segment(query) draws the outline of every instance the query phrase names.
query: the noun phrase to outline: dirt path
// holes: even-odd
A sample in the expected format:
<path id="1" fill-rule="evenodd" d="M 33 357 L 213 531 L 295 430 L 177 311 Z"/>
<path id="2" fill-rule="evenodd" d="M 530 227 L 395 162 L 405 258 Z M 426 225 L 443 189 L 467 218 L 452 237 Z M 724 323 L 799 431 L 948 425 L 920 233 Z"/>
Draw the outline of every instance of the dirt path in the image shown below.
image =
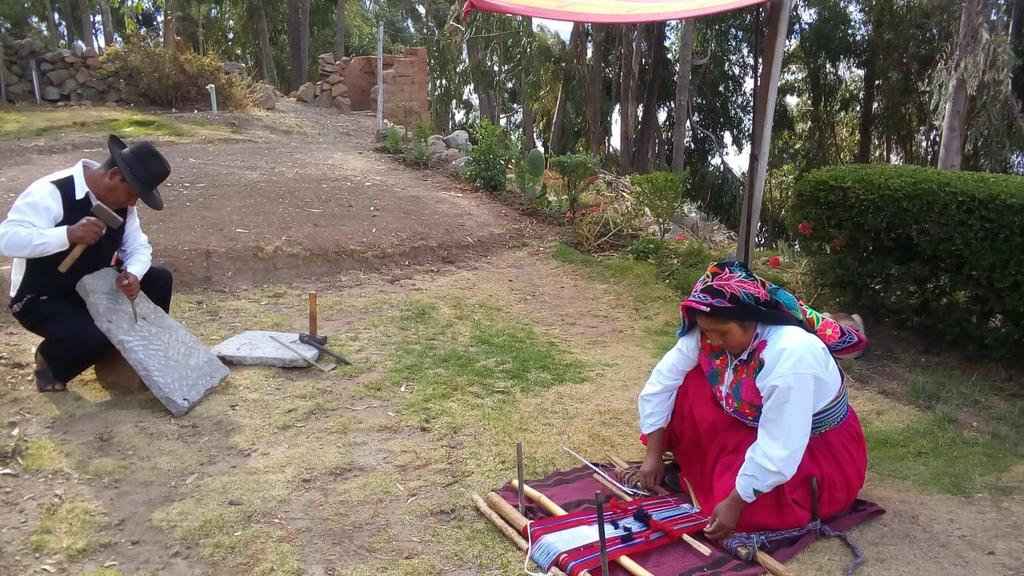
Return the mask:
<path id="1" fill-rule="evenodd" d="M 612 286 L 552 259 L 550 234 L 484 197 L 461 190 L 442 176 L 407 170 L 364 150 L 366 141 L 353 141 L 366 119 L 320 115 L 308 109 L 274 121 L 307 134 L 297 146 L 294 132 L 275 132 L 265 141 L 168 145 L 180 181 L 166 192 L 172 210 L 145 214 L 147 231 L 190 286 L 176 298 L 174 314 L 209 344 L 244 328 L 302 329 L 304 289 L 319 287 L 324 331 L 357 365 L 328 375 L 307 371 L 239 369 L 187 417 L 173 420 L 146 391 L 99 382 L 90 371 L 62 395 L 35 394 L 28 370 L 36 340 L 13 326 L 7 314 L 0 326 L 0 468 L 11 466 L 17 475 L 0 475 L 0 576 L 37 574 L 140 575 L 512 575 L 521 573 L 521 557 L 468 506 L 468 494 L 494 488 L 513 475 L 510 446 L 519 438 L 529 447 L 529 476 L 572 465 L 559 448 L 565 442 L 591 453 L 637 457 L 634 397 L 654 361 L 649 342 L 652 312 Z M 954 497 L 930 494 L 873 474 L 863 494 L 890 510 L 886 517 L 853 532 L 867 554 L 866 575 L 970 573 L 1024 575 L 1024 499 L 1018 494 Z M 482 323 L 498 322 L 495 339 L 513 338 L 524 325 L 537 335 L 503 344 L 563 351 L 586 367 L 586 378 L 526 394 L 472 391 L 431 419 L 416 416 L 420 382 L 394 370 L 395 363 L 411 355 L 429 370 L 447 366 L 421 357 L 400 317 L 411 304 L 455 320 L 440 325 L 439 346 Z M 81 151 L 52 150 L 2 161 L 0 195 L 12 194 L 34 171 L 75 158 Z M 798 574 L 842 574 L 849 554 L 835 542 L 816 544 L 792 565 Z M 913 410 L 854 384 L 854 402 L 865 421 L 897 421 Z M 259 251 L 284 235 L 304 251 L 302 255 Z"/>
<path id="2" fill-rule="evenodd" d="M 449 264 L 468 256 L 478 256 L 515 245 L 540 233 L 530 221 L 440 174 L 408 169 L 370 150 L 373 118 L 362 115 L 345 115 L 284 101 L 282 110 L 248 119 L 235 140 L 161 144 L 172 166 L 172 177 L 162 191 L 166 207 L 161 213 L 142 208 L 143 225 L 155 248 L 156 257 L 170 266 L 182 286 L 241 286 L 282 281 L 315 280 L 338 271 L 355 273 L 405 267 L 411 264 Z M 55 138 L 0 144 L 0 211 L 5 212 L 16 196 L 35 179 L 72 164 L 81 158 L 105 159 L 102 138 L 73 136 L 66 139 Z"/>

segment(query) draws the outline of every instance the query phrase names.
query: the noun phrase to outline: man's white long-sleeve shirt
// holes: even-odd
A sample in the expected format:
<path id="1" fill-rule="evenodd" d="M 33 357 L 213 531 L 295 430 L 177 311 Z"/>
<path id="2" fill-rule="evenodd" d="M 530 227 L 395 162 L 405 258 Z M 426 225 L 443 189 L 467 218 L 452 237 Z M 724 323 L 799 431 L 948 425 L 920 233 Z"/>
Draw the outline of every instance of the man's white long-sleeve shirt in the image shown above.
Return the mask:
<path id="1" fill-rule="evenodd" d="M 753 502 L 758 494 L 765 493 L 791 479 L 802 460 L 810 435 L 813 414 L 831 402 L 840 390 L 842 377 L 837 364 L 822 341 L 802 328 L 793 326 L 771 326 L 762 324 L 757 327 L 758 339 L 767 341 L 761 356 L 765 365 L 756 378 L 755 383 L 763 403 L 756 440 L 748 449 L 736 480 L 737 493 L 747 502 Z M 698 365 L 700 350 L 700 330 L 695 328 L 681 338 L 656 366 L 638 398 L 641 433 L 647 434 L 666 427 L 670 421 L 677 393 L 687 373 Z M 722 383 L 723 390 L 731 384 L 731 374 L 727 374 Z"/>
<path id="2" fill-rule="evenodd" d="M 10 297 L 15 296 L 24 276 L 27 259 L 45 257 L 68 249 L 70 245 L 67 234 L 67 226 L 57 226 L 63 218 L 63 204 L 60 193 L 53 181 L 73 175 L 76 199 L 81 199 L 87 195 L 95 203 L 95 198 L 85 182 L 84 167 L 98 168 L 99 164 L 89 160 L 82 160 L 70 168 L 47 175 L 33 182 L 16 200 L 5 219 L 0 225 L 0 255 L 13 258 Z M 124 235 L 119 251 L 126 270 L 140 279 L 148 272 L 152 262 L 152 249 L 147 236 L 143 233 L 136 207 L 130 207 L 124 222 Z"/>

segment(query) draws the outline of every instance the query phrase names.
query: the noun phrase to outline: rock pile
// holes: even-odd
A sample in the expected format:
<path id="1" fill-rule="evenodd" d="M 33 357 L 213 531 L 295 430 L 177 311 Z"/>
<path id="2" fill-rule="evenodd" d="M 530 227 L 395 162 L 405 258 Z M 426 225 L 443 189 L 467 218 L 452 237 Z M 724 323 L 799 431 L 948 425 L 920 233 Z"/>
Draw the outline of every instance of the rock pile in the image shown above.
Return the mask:
<path id="1" fill-rule="evenodd" d="M 336 60 L 332 52 L 318 56 L 319 81 L 304 84 L 292 95 L 300 101 L 324 107 L 333 107 L 343 112 L 376 110 L 378 93 L 377 58 L 373 56 L 361 56 Z M 429 120 L 429 103 L 427 93 L 428 71 L 426 50 L 422 48 L 410 48 L 400 55 L 384 55 L 382 81 L 384 86 L 385 102 L 384 117 L 393 122 L 406 125 L 414 125 L 419 122 Z"/>
<path id="2" fill-rule="evenodd" d="M 50 102 L 96 103 L 100 102 L 115 103 L 122 100 L 123 88 L 120 82 L 111 78 L 111 70 L 103 64 L 94 49 L 78 47 L 74 51 L 66 49 L 47 51 L 41 43 L 33 38 L 3 44 L 3 79 L 8 100 L 16 102 L 35 102 L 35 93 L 32 70 L 34 65 L 38 82 L 40 99 Z"/>
<path id="3" fill-rule="evenodd" d="M 351 61 L 348 57 L 336 61 L 333 53 L 325 53 L 318 56 L 319 70 L 319 81 L 315 83 L 309 82 L 304 84 L 294 93 L 294 97 L 300 101 L 328 108 L 333 107 L 342 112 L 348 112 L 352 110 L 352 105 L 349 95 L 349 88 L 345 81 L 345 72 Z"/>

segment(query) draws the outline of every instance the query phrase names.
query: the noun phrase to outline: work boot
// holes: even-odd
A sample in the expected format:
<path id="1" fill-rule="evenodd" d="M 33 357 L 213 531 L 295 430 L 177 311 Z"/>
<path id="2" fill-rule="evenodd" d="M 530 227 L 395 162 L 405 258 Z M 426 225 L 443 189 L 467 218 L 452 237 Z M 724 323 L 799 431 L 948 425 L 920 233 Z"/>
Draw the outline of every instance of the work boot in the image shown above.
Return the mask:
<path id="1" fill-rule="evenodd" d="M 60 381 L 55 378 L 45 360 L 37 348 L 35 355 L 35 362 L 36 366 L 34 372 L 35 381 L 39 392 L 53 392 L 66 390 L 66 384 Z"/>

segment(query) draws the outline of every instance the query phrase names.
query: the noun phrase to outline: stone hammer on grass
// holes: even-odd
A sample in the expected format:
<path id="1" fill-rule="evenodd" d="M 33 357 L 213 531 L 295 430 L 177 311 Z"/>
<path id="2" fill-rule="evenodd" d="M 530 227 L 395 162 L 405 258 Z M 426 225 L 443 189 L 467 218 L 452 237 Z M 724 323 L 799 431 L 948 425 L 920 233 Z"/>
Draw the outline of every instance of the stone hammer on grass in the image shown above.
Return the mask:
<path id="1" fill-rule="evenodd" d="M 319 351 L 332 357 L 340 363 L 346 365 L 352 365 L 349 361 L 340 355 L 332 351 L 326 347 L 327 337 L 318 335 L 318 317 L 317 296 L 317 292 L 309 292 L 308 296 L 309 308 L 309 333 L 299 333 L 299 341 L 304 344 L 314 347 Z"/>

